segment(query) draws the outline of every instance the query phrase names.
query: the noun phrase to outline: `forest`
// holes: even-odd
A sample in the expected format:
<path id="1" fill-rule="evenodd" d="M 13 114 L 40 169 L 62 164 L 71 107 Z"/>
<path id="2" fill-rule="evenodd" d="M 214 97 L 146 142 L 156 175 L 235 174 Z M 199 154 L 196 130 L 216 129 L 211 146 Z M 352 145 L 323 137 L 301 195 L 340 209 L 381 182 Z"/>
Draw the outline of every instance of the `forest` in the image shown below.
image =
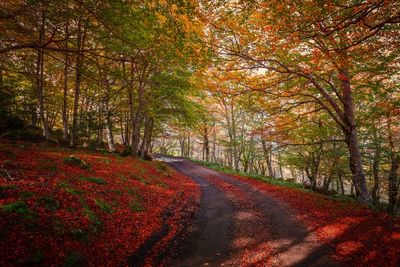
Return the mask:
<path id="1" fill-rule="evenodd" d="M 395 0 L 347 1 L 241 0 L 4 0 L 0 4 L 0 165 L 0 227 L 7 229 L 18 216 L 24 214 L 23 220 L 33 220 L 30 202 L 41 203 L 51 210 L 65 207 L 53 199 L 34 196 L 24 197 L 20 188 L 39 194 L 47 184 L 53 184 L 61 198 L 73 206 L 79 202 L 82 210 L 81 217 L 97 226 L 98 219 L 90 208 L 95 206 L 105 214 L 114 209 L 105 202 L 120 198 L 121 206 L 113 208 L 144 214 L 138 218 L 151 218 L 157 214 L 164 218 L 156 228 L 168 220 L 175 222 L 189 220 L 202 198 L 182 166 L 175 166 L 176 170 L 171 170 L 156 159 L 169 156 L 184 159 L 220 172 L 296 187 L 336 199 L 341 199 L 370 212 L 382 212 L 383 216 L 399 216 L 400 205 L 400 2 Z M 166 219 L 155 207 L 175 193 L 187 210 L 177 211 Z M 85 250 L 80 243 L 71 252 L 45 257 L 61 259 L 52 263 L 58 265 L 67 258 L 73 265 L 82 259 L 75 252 L 80 249 L 86 257 L 96 258 L 96 254 Z M 108 266 L 120 266 L 136 247 L 125 248 L 114 260 L 110 249 L 103 247 Z M 68 172 L 81 178 L 68 182 L 50 183 L 46 175 L 68 178 Z M 394 235 L 393 256 L 399 247 L 398 230 L 392 222 L 387 230 Z M 139 184 L 141 195 L 130 191 L 118 194 L 131 184 L 130 177 Z M 97 187 L 108 184 L 114 195 L 106 197 L 102 189 L 89 189 L 85 182 Z M 87 239 L 71 221 L 72 237 Z M 1 263 L 15 265 L 11 259 L 22 253 L 3 250 L 11 256 Z M 161 248 L 156 245 L 146 266 L 157 265 L 153 259 Z M 225 190 L 231 190 L 210 176 L 206 180 Z M 0 235 L 14 241 L 10 230 L 0 231 Z M 90 190 L 90 201 L 82 198 L 84 190 Z M 389 266 L 400 261 L 394 256 Z M 110 236 L 122 235 L 116 229 Z M 50 211 L 40 210 L 46 218 Z M 42 251 L 29 256 L 36 259 Z M 8 211 L 13 214 L 10 218 L 3 214 Z M 89 233 L 101 231 L 92 227 Z M 100 262 L 88 261 L 89 266 Z M 173 182 L 167 177 L 178 177 Z M 177 208 L 170 202 L 166 206 Z"/>

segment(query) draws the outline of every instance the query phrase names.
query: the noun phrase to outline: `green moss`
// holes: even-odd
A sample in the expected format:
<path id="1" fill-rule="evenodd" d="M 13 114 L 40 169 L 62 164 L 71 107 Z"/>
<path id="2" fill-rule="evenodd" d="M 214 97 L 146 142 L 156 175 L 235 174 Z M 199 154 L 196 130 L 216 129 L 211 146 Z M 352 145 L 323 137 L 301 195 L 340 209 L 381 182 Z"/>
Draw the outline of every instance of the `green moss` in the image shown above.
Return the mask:
<path id="1" fill-rule="evenodd" d="M 72 155 L 63 159 L 64 163 L 71 165 L 74 165 L 80 167 L 82 169 L 86 170 L 90 169 L 90 165 L 86 163 L 86 162 L 82 160 L 79 157 Z"/>

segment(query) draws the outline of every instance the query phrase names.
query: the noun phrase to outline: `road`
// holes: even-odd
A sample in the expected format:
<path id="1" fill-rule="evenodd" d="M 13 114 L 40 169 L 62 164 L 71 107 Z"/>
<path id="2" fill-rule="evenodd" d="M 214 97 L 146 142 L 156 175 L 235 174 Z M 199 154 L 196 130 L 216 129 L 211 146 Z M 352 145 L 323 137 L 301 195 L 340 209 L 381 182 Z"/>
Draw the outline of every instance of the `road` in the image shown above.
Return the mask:
<path id="1" fill-rule="evenodd" d="M 328 256 L 329 248 L 321 245 L 313 234 L 307 231 L 300 221 L 296 219 L 294 211 L 270 196 L 265 192 L 235 178 L 197 165 L 187 160 L 178 158 L 161 158 L 171 166 L 180 172 L 192 178 L 201 186 L 202 196 L 199 210 L 188 230 L 190 234 L 182 242 L 179 248 L 168 264 L 172 266 L 304 266 L 335 266 Z"/>

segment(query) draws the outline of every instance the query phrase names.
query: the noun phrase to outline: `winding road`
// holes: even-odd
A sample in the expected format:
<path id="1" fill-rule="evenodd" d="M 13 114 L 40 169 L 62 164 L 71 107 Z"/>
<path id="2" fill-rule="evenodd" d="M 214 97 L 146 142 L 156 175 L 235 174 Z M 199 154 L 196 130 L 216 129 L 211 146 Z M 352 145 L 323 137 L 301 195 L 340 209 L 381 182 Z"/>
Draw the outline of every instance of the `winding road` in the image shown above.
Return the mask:
<path id="1" fill-rule="evenodd" d="M 168 265 L 173 266 L 306 266 L 335 266 L 328 256 L 330 249 L 319 244 L 315 236 L 307 231 L 301 222 L 297 220 L 293 211 L 264 192 L 232 177 L 197 165 L 187 160 L 178 158 L 166 158 L 161 159 L 180 172 L 190 177 L 200 185 L 202 190 L 202 196 L 199 210 L 188 229 L 189 234 L 182 242 L 177 252 L 169 261 Z"/>

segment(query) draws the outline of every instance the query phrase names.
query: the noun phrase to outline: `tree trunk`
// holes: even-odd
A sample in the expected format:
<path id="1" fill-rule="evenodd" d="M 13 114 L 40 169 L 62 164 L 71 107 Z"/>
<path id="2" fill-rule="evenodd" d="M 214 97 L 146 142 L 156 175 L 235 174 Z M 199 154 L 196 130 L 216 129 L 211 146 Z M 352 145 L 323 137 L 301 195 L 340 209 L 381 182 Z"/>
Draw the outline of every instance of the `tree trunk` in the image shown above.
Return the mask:
<path id="1" fill-rule="evenodd" d="M 387 209 L 387 211 L 392 212 L 394 212 L 396 208 L 399 185 L 398 176 L 398 172 L 400 165 L 400 156 L 398 152 L 396 151 L 395 146 L 393 139 L 391 127 L 391 119 L 392 118 L 388 117 L 387 122 L 388 135 L 390 151 L 391 164 L 391 168 L 389 174 L 389 182 L 388 186 L 389 202 Z"/>
<path id="2" fill-rule="evenodd" d="M 372 172 L 373 172 L 374 184 L 371 193 L 373 204 L 377 204 L 378 203 L 380 199 L 379 195 L 380 187 L 380 173 L 379 168 L 380 162 L 381 146 L 380 142 L 377 137 L 376 128 L 374 131 L 374 138 L 375 148 L 373 161 Z"/>
<path id="3" fill-rule="evenodd" d="M 209 161 L 210 152 L 209 141 L 207 133 L 204 137 L 204 143 L 205 157 L 205 161 L 208 162 L 209 162 Z"/>
<path id="4" fill-rule="evenodd" d="M 146 120 L 144 128 L 143 138 L 140 149 L 140 154 L 141 158 L 146 159 L 151 159 L 151 157 L 149 153 L 149 150 L 151 145 L 152 131 L 153 131 L 154 119 L 150 117 L 151 118 L 146 118 Z"/>
<path id="5" fill-rule="evenodd" d="M 112 129 L 112 121 L 110 112 L 109 107 L 109 101 L 108 97 L 107 97 L 105 105 L 106 111 L 106 126 L 107 138 L 109 150 L 111 152 L 115 152 L 115 147 L 113 134 Z"/>
<path id="6" fill-rule="evenodd" d="M 38 51 L 38 56 L 36 70 L 36 84 L 38 101 L 39 113 L 39 117 L 42 124 L 43 130 L 43 135 L 48 142 L 50 139 L 50 133 L 48 125 L 48 118 L 45 111 L 44 96 L 44 51 L 41 47 Z M 39 35 L 40 43 L 44 45 L 45 31 L 45 13 L 42 8 L 40 30 Z"/>
<path id="7" fill-rule="evenodd" d="M 343 93 L 344 113 L 344 122 L 345 126 L 343 129 L 345 135 L 346 141 L 350 154 L 350 169 L 352 173 L 353 182 L 355 187 L 357 197 L 360 202 L 367 203 L 371 200 L 368 191 L 365 176 L 362 165 L 362 161 L 357 133 L 354 116 L 354 107 L 352 93 L 350 85 L 350 80 L 348 71 L 349 70 L 345 69 L 340 71 L 342 89 Z"/>
<path id="8" fill-rule="evenodd" d="M 272 167 L 271 154 L 271 147 L 267 147 L 266 141 L 262 138 L 261 140 L 264 157 L 265 161 L 266 160 L 268 171 L 268 176 L 274 178 L 275 178 L 274 175 Z"/>
<path id="9" fill-rule="evenodd" d="M 66 142 L 68 141 L 68 118 L 67 107 L 68 87 L 68 54 L 69 53 L 65 52 L 64 65 L 64 76 L 63 97 L 63 107 L 62 111 L 63 131 L 63 141 Z M 65 26 L 65 45 L 64 43 L 65 49 L 68 49 L 68 40 L 69 36 L 68 21 Z"/>
<path id="10" fill-rule="evenodd" d="M 145 79 L 144 75 L 146 67 L 144 67 L 143 73 L 141 77 L 140 76 L 139 84 L 137 89 L 138 95 L 138 104 L 137 109 L 134 115 L 132 125 L 132 156 L 137 157 L 139 157 L 140 134 L 141 126 L 143 118 L 144 104 L 144 96 L 145 84 L 144 79 Z M 133 69 L 132 71 L 132 76 L 133 74 Z"/>
<path id="11" fill-rule="evenodd" d="M 86 31 L 85 27 L 82 34 L 82 19 L 80 18 L 78 22 L 77 37 L 77 47 L 76 70 L 76 78 L 75 85 L 74 100 L 73 113 L 72 124 L 70 144 L 71 147 L 76 147 L 77 141 L 77 121 L 79 102 L 80 93 L 81 87 L 82 65 L 82 49 L 84 45 L 84 42 Z"/>

